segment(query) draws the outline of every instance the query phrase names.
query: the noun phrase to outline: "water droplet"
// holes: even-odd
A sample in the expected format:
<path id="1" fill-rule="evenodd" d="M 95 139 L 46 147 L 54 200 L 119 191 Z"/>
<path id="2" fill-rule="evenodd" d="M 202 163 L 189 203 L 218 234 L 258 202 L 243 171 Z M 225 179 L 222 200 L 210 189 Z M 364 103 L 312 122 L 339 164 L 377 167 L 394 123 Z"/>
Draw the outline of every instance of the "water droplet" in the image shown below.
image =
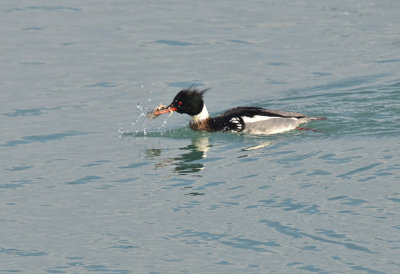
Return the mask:
<path id="1" fill-rule="evenodd" d="M 143 112 L 143 107 L 139 102 L 137 105 L 137 109 L 138 109 Z"/>

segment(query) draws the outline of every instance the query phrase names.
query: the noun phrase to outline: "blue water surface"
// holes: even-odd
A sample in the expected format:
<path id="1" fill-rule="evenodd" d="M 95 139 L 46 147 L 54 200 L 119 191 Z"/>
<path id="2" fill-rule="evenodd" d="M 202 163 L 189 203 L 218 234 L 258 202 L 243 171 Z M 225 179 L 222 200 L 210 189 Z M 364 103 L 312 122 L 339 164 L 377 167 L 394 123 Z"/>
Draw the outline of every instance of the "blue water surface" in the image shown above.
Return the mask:
<path id="1" fill-rule="evenodd" d="M 243 2 L 221 1 L 38 1 L 3 1 L 0 5 L 0 71 L 0 175 L 0 273 L 390 273 L 400 273 L 400 34 L 400 1 L 257 1 Z M 272 136 L 193 132 L 187 126 L 189 116 L 175 114 L 148 121 L 146 113 L 161 103 L 168 104 L 179 90 L 193 84 L 210 89 L 205 96 L 208 109 L 213 116 L 233 106 L 255 106 L 328 117 L 323 121 L 313 121 L 300 130 Z"/>

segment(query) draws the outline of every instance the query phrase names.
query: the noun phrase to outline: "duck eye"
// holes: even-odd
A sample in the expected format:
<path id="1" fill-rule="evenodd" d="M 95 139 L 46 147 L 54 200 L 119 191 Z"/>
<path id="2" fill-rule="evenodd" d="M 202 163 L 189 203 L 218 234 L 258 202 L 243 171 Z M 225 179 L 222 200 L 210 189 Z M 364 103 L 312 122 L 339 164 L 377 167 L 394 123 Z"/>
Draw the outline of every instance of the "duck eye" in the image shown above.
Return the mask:
<path id="1" fill-rule="evenodd" d="M 179 105 L 177 106 L 181 106 L 183 104 L 180 100 L 177 104 Z"/>

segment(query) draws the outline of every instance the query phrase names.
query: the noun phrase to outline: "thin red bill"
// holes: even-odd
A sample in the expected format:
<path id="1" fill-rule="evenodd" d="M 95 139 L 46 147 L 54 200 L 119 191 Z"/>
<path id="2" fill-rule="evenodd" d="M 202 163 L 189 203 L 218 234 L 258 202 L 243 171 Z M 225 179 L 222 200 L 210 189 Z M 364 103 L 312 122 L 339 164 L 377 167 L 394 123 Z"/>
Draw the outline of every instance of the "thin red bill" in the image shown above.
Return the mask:
<path id="1" fill-rule="evenodd" d="M 172 112 L 177 110 L 177 108 L 175 107 L 169 107 L 161 109 L 154 111 L 156 112 L 151 113 L 155 116 L 157 116 L 163 114 Z"/>

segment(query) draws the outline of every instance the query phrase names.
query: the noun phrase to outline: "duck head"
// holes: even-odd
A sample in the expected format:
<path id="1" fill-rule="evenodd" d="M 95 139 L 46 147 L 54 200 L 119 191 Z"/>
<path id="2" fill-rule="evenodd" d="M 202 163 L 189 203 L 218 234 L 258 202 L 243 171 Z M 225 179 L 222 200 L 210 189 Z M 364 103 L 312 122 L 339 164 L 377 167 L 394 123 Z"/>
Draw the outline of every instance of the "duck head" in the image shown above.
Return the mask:
<path id="1" fill-rule="evenodd" d="M 191 116 L 199 115 L 202 111 L 204 106 L 203 95 L 208 89 L 200 90 L 194 87 L 191 87 L 186 89 L 181 90 L 174 98 L 171 104 L 166 107 L 157 108 L 154 112 L 150 113 L 154 116 L 157 116 L 166 113 L 177 112 L 182 114 L 185 113 Z"/>

